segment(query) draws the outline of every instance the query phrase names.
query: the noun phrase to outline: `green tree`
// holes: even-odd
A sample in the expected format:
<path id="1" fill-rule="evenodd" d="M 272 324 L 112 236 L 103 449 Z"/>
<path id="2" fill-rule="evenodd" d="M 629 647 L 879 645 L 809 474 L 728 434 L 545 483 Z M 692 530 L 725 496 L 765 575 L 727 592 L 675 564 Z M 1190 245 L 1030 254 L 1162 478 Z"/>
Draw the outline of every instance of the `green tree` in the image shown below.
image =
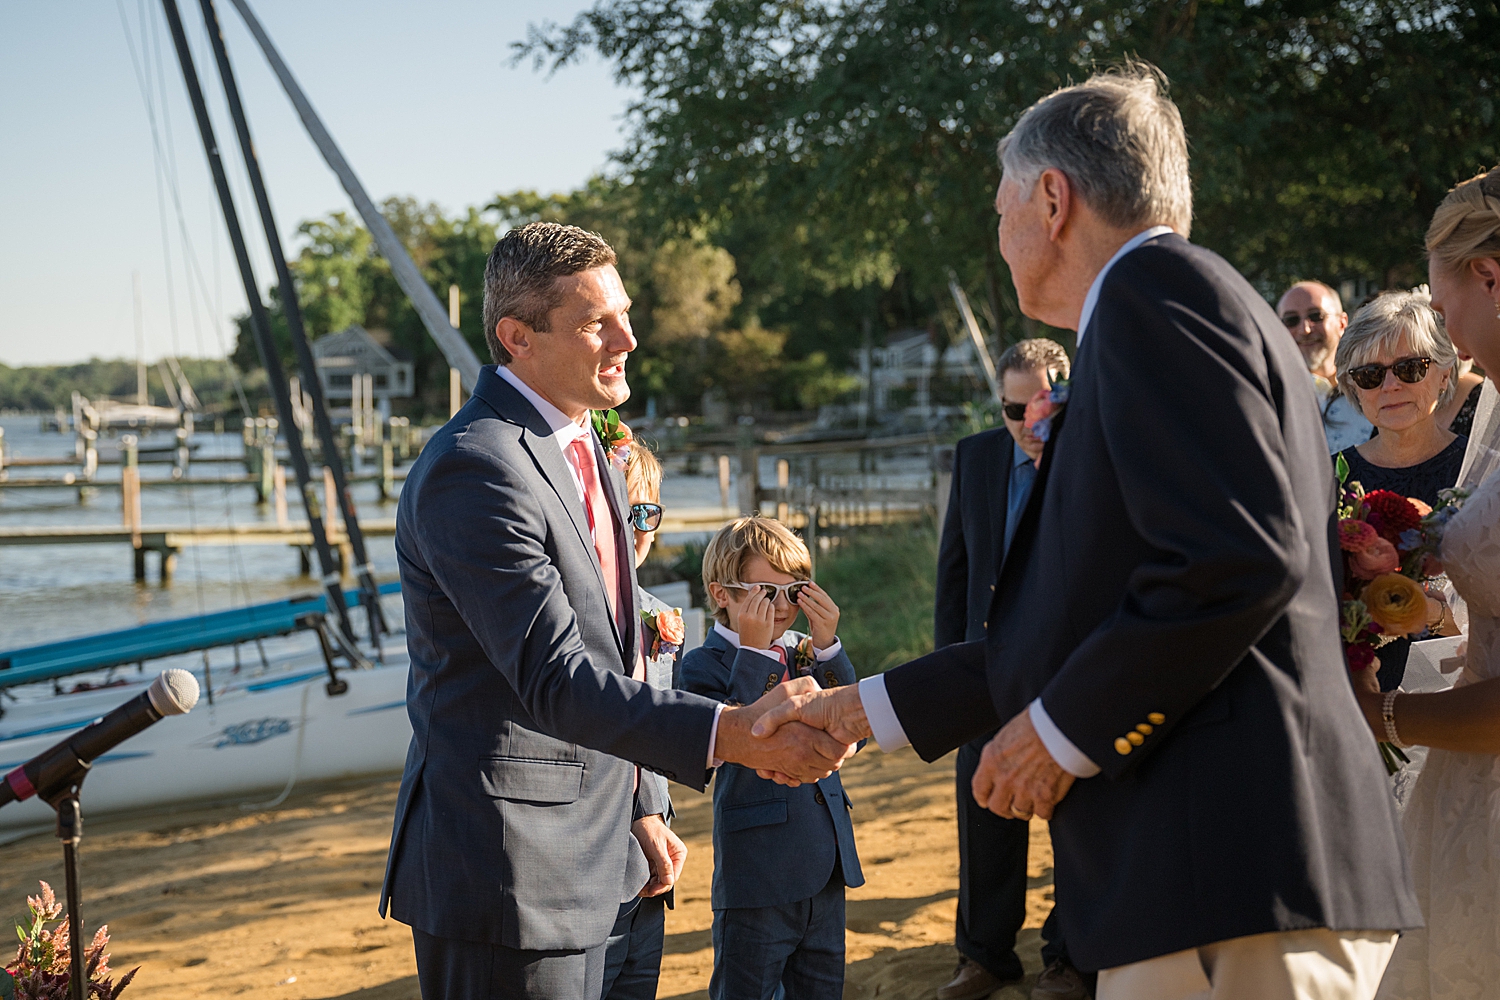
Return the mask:
<path id="1" fill-rule="evenodd" d="M 994 145 L 1035 98 L 1128 55 L 1151 59 L 1169 74 L 1192 141 L 1198 206 L 1197 240 L 1223 253 L 1269 292 L 1295 277 L 1413 281 L 1421 232 L 1436 202 L 1449 185 L 1500 158 L 1493 101 L 1500 74 L 1500 13 L 1494 0 L 1462 5 L 1434 2 L 1316 4 L 1298 0 L 1239 0 L 1061 4 L 1053 0 L 600 0 L 570 24 L 536 26 L 517 54 L 556 69 L 595 49 L 643 95 L 630 110 L 631 138 L 620 160 L 638 187 L 652 192 L 662 214 L 712 225 L 713 237 L 736 257 L 749 302 L 766 288 L 775 296 L 894 284 L 904 274 L 917 297 L 936 304 L 951 267 L 1012 337 L 1023 330 L 996 247 L 989 201 L 998 179 Z"/>

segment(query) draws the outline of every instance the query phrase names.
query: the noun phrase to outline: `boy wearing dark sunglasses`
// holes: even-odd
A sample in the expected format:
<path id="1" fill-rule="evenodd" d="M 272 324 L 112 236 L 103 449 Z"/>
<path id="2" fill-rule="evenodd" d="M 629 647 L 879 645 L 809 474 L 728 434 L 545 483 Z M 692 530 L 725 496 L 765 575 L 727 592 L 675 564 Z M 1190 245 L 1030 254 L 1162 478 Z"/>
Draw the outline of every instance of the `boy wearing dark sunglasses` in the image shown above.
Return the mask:
<path id="1" fill-rule="evenodd" d="M 722 764 L 714 779 L 714 870 L 712 886 L 714 965 L 709 987 L 711 1000 L 769 997 L 780 982 L 789 996 L 838 999 L 844 994 L 845 888 L 863 885 L 848 803 L 837 773 L 816 783 L 792 787 L 780 785 L 738 765 Z M 836 636 L 839 609 L 827 592 L 810 580 L 810 556 L 804 543 L 779 521 L 744 516 L 721 529 L 704 550 L 703 579 L 716 624 L 702 645 L 684 655 L 681 665 L 682 688 L 719 700 L 749 704 L 790 678 L 812 675 L 823 688 L 854 683 L 855 673 Z M 800 611 L 809 619 L 810 636 L 788 630 Z"/>

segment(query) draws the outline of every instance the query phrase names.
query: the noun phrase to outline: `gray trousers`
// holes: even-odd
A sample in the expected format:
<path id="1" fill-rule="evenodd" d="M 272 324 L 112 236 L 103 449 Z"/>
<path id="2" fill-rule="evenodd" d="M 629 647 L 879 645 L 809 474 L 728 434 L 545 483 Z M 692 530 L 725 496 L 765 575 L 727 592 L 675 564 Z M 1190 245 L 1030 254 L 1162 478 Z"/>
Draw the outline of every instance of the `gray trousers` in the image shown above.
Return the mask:
<path id="1" fill-rule="evenodd" d="M 514 949 L 494 944 L 436 937 L 412 928 L 420 990 L 423 1000 L 600 1000 L 605 966 L 605 943 L 584 951 L 533 951 Z"/>
<path id="2" fill-rule="evenodd" d="M 779 906 L 715 909 L 712 930 L 714 966 L 709 987 L 709 1000 L 841 1000 L 843 994 L 845 943 L 845 889 L 838 863 L 825 889 L 809 899 Z"/>

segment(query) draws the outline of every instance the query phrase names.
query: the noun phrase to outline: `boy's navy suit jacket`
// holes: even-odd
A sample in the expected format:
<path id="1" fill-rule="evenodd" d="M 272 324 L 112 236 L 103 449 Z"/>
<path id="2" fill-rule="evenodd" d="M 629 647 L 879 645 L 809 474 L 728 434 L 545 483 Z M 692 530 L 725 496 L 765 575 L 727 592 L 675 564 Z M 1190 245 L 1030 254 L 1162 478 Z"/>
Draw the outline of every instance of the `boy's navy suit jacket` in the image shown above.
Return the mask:
<path id="1" fill-rule="evenodd" d="M 732 763 L 719 766 L 714 782 L 714 871 L 710 906 L 715 909 L 778 906 L 811 898 L 826 886 L 836 863 L 841 863 L 845 886 L 856 887 L 864 883 L 854 841 L 849 802 L 837 773 L 815 783 L 792 788 L 761 778 L 752 770 Z M 711 631 L 702 645 L 687 653 L 681 661 L 682 689 L 719 700 L 751 704 L 781 681 L 786 669 L 778 660 L 749 649 L 736 649 L 717 631 Z M 835 657 L 817 664 L 814 676 L 824 688 L 855 682 L 854 667 L 842 650 Z M 802 634 L 788 631 L 781 641 L 800 642 Z"/>

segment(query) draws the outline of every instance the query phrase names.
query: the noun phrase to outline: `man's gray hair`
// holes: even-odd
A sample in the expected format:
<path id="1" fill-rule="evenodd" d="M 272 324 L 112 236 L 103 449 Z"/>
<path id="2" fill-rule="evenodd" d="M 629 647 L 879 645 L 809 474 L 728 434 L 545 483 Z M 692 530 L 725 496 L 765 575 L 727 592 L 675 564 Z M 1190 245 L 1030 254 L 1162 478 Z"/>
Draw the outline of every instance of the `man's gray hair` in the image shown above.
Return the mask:
<path id="1" fill-rule="evenodd" d="M 1440 410 L 1451 401 L 1457 390 L 1457 352 L 1445 330 L 1441 317 L 1432 309 L 1429 289 L 1425 285 L 1406 291 L 1385 291 L 1355 313 L 1344 333 L 1335 354 L 1336 376 L 1340 391 L 1352 400 L 1357 400 L 1356 387 L 1348 375 L 1351 370 L 1372 362 L 1382 354 L 1394 356 L 1405 339 L 1405 348 L 1414 356 L 1431 358 L 1437 373 L 1449 373 L 1448 384 L 1438 396 L 1437 406 Z"/>
<path id="2" fill-rule="evenodd" d="M 488 257 L 485 270 L 483 317 L 486 341 L 495 364 L 508 365 L 513 359 L 496 337 L 496 325 L 505 317 L 515 318 L 538 332 L 547 332 L 547 316 L 561 301 L 554 287 L 557 278 L 616 263 L 616 253 L 600 235 L 574 226 L 545 222 L 533 222 L 508 232 L 497 242 Z"/>
<path id="3" fill-rule="evenodd" d="M 1107 223 L 1119 228 L 1141 229 L 1163 223 L 1187 237 L 1192 220 L 1192 198 L 1186 137 L 1179 111 L 1167 94 L 1167 78 L 1151 64 L 1132 60 L 1118 68 L 1096 74 L 1081 84 L 1059 89 L 1031 106 L 997 146 L 1003 173 L 1019 185 L 1022 198 L 1028 198 L 1043 170 L 1054 168 L 1066 175 L 1076 194 Z"/>
<path id="4" fill-rule="evenodd" d="M 999 377 L 1010 371 L 1033 372 L 1044 371 L 1048 373 L 1050 382 L 1068 378 L 1070 373 L 1070 363 L 1064 347 L 1053 340 L 1042 338 L 1034 338 L 1020 341 L 1010 346 L 1000 357 L 997 364 Z"/>

